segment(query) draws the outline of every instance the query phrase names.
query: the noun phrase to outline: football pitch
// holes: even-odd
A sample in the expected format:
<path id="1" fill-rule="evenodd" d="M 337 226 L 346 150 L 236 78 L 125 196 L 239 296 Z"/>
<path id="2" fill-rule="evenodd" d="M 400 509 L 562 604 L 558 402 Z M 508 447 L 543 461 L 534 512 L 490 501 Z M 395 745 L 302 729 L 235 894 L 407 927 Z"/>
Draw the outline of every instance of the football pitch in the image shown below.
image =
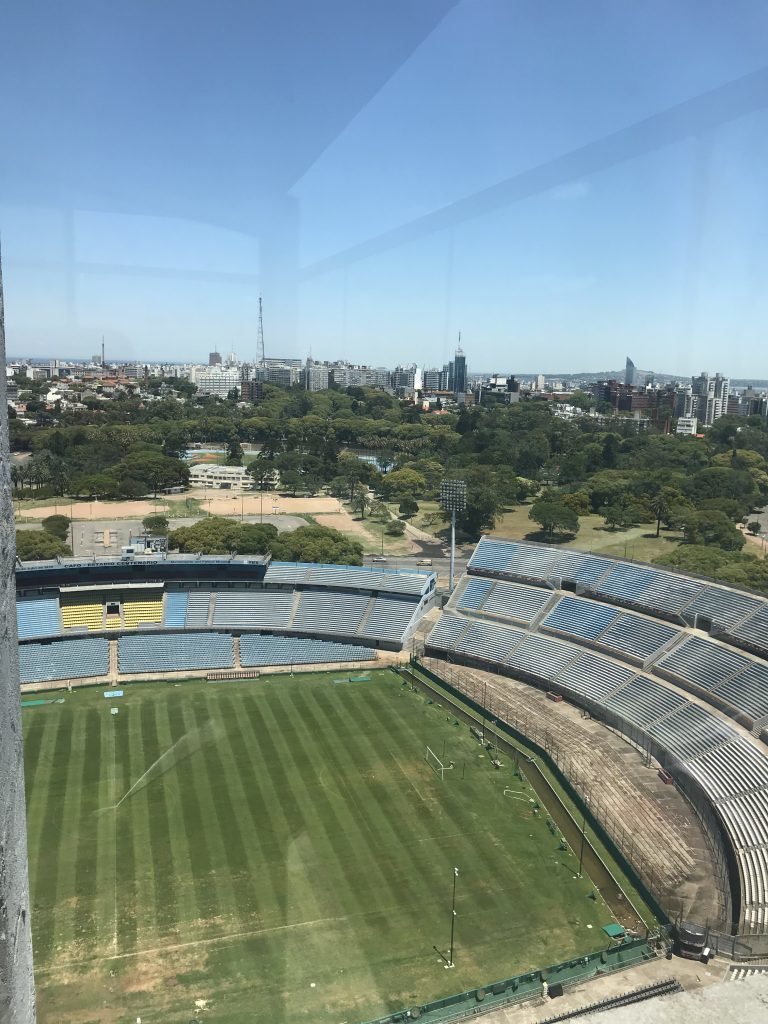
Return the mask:
<path id="1" fill-rule="evenodd" d="M 131 1022 L 245 1021 L 355 1023 L 600 948 L 606 941 L 599 927 L 614 920 L 602 899 L 592 900 L 590 880 L 576 878 L 578 862 L 547 829 L 545 810 L 534 816 L 531 791 L 508 764 L 495 770 L 487 753 L 447 711 L 407 688 L 393 671 L 381 671 L 360 682 L 347 682 L 341 673 L 288 675 L 212 685 L 201 681 L 131 685 L 120 700 L 105 700 L 100 689 L 66 693 L 64 703 L 24 709 L 30 863 L 39 1018 L 44 1022 Z M 445 969 L 433 946 L 449 953 L 453 868 L 457 868 L 454 969 Z M 441 778 L 425 761 L 426 745 L 456 766 Z"/>

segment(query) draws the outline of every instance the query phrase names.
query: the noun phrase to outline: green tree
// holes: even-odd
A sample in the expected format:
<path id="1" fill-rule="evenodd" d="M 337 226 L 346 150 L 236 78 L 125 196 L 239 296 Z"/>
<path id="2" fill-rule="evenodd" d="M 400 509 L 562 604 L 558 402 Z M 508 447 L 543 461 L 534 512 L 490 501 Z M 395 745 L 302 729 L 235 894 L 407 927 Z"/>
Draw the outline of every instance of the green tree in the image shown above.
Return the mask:
<path id="1" fill-rule="evenodd" d="M 422 495 L 426 487 L 426 481 L 423 475 L 411 469 L 402 469 L 390 472 L 382 480 L 380 488 L 383 495 L 390 500 L 397 500 L 404 496 L 417 496 Z"/>
<path id="2" fill-rule="evenodd" d="M 687 544 L 702 545 L 713 545 L 729 551 L 738 551 L 743 547 L 745 540 L 744 536 L 724 513 L 719 511 L 700 511 L 689 514 L 686 518 L 684 524 L 684 539 Z"/>
<path id="3" fill-rule="evenodd" d="M 59 557 L 68 556 L 72 554 L 70 547 L 57 537 L 43 530 L 23 530 L 16 530 L 16 553 L 18 558 L 23 561 L 28 561 L 52 559 Z"/>
<path id="4" fill-rule="evenodd" d="M 542 497 L 533 503 L 529 512 L 529 518 L 541 526 L 546 536 L 551 540 L 555 532 L 567 534 L 577 534 L 579 527 L 579 521 L 576 512 L 560 499 L 549 497 Z"/>
<path id="5" fill-rule="evenodd" d="M 323 526 L 305 526 L 293 531 L 281 534 L 273 541 L 271 549 L 274 558 L 283 561 L 311 562 L 326 564 L 344 564 L 361 565 L 363 560 L 363 548 L 359 543 L 350 539 L 338 531 Z"/>
<path id="6" fill-rule="evenodd" d="M 221 517 L 206 517 L 189 527 L 183 527 L 171 532 L 169 539 L 169 547 L 184 553 L 216 554 L 234 552 L 245 554 L 267 554 L 278 535 L 277 528 L 270 524 L 242 524 L 234 520 Z"/>
<path id="7" fill-rule="evenodd" d="M 243 459 L 243 449 L 239 439 L 235 433 L 230 435 L 227 444 L 227 450 L 226 465 L 233 466 L 238 466 L 242 465 Z"/>
<path id="8" fill-rule="evenodd" d="M 759 521 L 754 520 L 747 523 L 747 529 L 753 536 L 757 536 L 761 530 L 761 525 Z"/>
<path id="9" fill-rule="evenodd" d="M 350 504 L 353 510 L 360 513 L 361 519 L 365 519 L 365 514 L 371 504 L 371 500 L 366 489 L 363 485 L 357 485 Z"/>
<path id="10" fill-rule="evenodd" d="M 402 536 L 405 532 L 405 523 L 398 519 L 392 519 L 386 524 L 384 532 L 388 535 L 395 536 Z"/>
<path id="11" fill-rule="evenodd" d="M 147 533 L 154 536 L 167 536 L 169 531 L 169 519 L 165 516 L 161 514 L 153 514 L 145 517 L 142 521 L 142 525 Z"/>
<path id="12" fill-rule="evenodd" d="M 44 531 L 64 542 L 67 540 L 71 521 L 67 516 L 61 515 L 52 515 L 43 519 L 41 524 Z"/>
<path id="13" fill-rule="evenodd" d="M 405 495 L 401 499 L 399 506 L 399 513 L 406 517 L 413 517 L 419 510 L 419 505 L 413 496 L 409 495 Z"/>

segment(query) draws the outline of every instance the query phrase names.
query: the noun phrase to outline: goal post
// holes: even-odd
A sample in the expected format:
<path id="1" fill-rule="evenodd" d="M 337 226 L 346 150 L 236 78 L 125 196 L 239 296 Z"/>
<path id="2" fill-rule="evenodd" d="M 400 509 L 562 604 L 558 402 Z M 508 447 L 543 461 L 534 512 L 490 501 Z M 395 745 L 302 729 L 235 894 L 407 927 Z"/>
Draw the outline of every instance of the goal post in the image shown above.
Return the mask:
<path id="1" fill-rule="evenodd" d="M 454 762 L 450 761 L 447 765 L 435 754 L 429 746 L 426 746 L 425 760 L 435 773 L 443 780 L 445 772 L 454 769 Z"/>

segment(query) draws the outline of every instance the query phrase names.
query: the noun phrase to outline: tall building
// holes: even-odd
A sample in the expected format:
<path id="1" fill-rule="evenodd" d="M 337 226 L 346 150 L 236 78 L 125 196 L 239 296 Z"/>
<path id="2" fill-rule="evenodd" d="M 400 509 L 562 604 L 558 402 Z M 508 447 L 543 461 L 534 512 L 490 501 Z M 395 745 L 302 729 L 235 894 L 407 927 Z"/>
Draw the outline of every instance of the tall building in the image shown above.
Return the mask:
<path id="1" fill-rule="evenodd" d="M 314 362 L 308 359 L 304 371 L 304 385 L 307 391 L 317 392 L 329 389 L 331 371 L 327 363 L 320 363 Z"/>
<path id="2" fill-rule="evenodd" d="M 5 363 L 5 342 L 2 271 L 0 266 L 0 1022 L 12 1024 L 35 1024 L 35 1007 L 27 853 L 22 734 L 20 717 L 18 651 L 15 594 L 15 543 L 14 518 L 11 494 Z"/>
<path id="3" fill-rule="evenodd" d="M 222 357 L 218 352 L 214 351 L 214 352 L 209 353 L 208 364 L 211 367 L 217 366 L 221 365 L 222 361 Z"/>
<path id="4" fill-rule="evenodd" d="M 467 390 L 467 373 L 466 358 L 460 346 L 457 348 L 453 363 L 453 384 L 452 389 L 455 395 L 465 394 Z"/>
<path id="5" fill-rule="evenodd" d="M 714 421 L 727 413 L 730 388 L 730 380 L 718 373 L 711 377 L 706 372 L 702 372 L 698 377 L 692 377 L 692 395 L 694 399 L 694 411 L 697 418 L 707 426 L 711 426 Z"/>
<path id="6" fill-rule="evenodd" d="M 625 378 L 624 382 L 626 386 L 631 386 L 635 384 L 636 368 L 634 362 L 628 357 L 626 357 L 625 372 Z"/>

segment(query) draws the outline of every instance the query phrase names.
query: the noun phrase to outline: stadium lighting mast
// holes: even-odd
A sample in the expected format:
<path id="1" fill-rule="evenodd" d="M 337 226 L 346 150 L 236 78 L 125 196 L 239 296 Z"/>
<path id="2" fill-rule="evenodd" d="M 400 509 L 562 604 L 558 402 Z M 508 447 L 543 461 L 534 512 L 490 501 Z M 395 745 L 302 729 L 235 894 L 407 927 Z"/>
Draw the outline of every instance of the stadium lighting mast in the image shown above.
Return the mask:
<path id="1" fill-rule="evenodd" d="M 440 487 L 440 503 L 443 510 L 451 514 L 451 540 L 449 586 L 449 592 L 452 592 L 454 584 L 455 558 L 455 537 L 456 513 L 466 509 L 466 483 L 461 480 L 443 480 Z"/>
<path id="2" fill-rule="evenodd" d="M 452 905 L 451 920 L 451 934 L 450 945 L 449 962 L 448 966 L 454 967 L 454 938 L 456 913 L 455 909 L 456 895 L 456 884 L 459 873 L 459 869 L 454 866 L 453 883 Z"/>

